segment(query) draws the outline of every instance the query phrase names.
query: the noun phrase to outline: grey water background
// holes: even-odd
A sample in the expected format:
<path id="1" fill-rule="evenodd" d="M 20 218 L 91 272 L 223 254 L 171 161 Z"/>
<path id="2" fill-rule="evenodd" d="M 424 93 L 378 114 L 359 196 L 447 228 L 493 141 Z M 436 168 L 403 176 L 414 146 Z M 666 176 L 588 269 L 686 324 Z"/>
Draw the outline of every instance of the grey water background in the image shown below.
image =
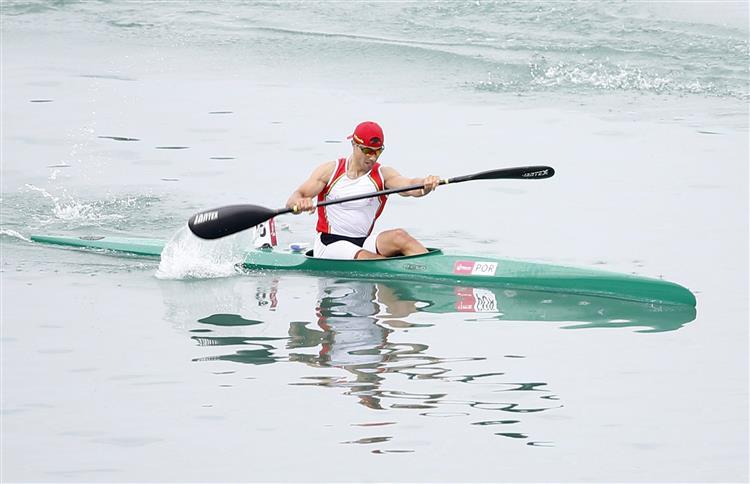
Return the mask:
<path id="1" fill-rule="evenodd" d="M 2 481 L 361 481 L 748 481 L 748 10 L 745 2 L 377 2 L 1 2 L 2 13 L 2 466 Z M 427 243 L 454 252 L 489 254 L 629 272 L 676 281 L 697 293 L 697 318 L 667 330 L 612 321 L 598 328 L 576 313 L 567 320 L 516 320 L 478 312 L 429 312 L 388 285 L 292 275 L 254 274 L 222 277 L 226 261 L 190 253 L 164 278 L 156 278 L 159 261 L 44 247 L 28 241 L 30 233 L 172 237 L 198 209 L 235 202 L 279 206 L 317 163 L 347 154 L 346 134 L 362 119 L 377 119 L 385 128 L 387 149 L 381 161 L 411 176 L 451 176 L 505 166 L 548 163 L 558 171 L 551 180 L 480 182 L 444 187 L 423 200 L 392 198 L 379 227 L 403 226 Z M 303 216 L 279 219 L 281 244 L 310 240 L 315 219 Z M 247 234 L 209 249 L 215 255 L 247 241 Z"/>

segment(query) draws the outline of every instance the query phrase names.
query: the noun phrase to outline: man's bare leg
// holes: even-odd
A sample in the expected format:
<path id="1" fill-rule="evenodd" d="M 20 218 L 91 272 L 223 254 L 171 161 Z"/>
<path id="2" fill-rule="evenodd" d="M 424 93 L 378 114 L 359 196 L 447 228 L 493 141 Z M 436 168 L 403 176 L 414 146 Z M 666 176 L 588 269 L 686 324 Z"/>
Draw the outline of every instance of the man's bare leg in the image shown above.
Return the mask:
<path id="1" fill-rule="evenodd" d="M 426 253 L 427 249 L 417 240 L 410 235 L 403 229 L 394 229 L 380 233 L 377 239 L 376 244 L 378 253 L 386 257 L 390 257 L 400 255 L 408 256 Z"/>
<path id="2" fill-rule="evenodd" d="M 355 257 L 356 260 L 377 259 L 383 259 L 386 257 L 369 251 L 362 249 L 358 251 Z"/>

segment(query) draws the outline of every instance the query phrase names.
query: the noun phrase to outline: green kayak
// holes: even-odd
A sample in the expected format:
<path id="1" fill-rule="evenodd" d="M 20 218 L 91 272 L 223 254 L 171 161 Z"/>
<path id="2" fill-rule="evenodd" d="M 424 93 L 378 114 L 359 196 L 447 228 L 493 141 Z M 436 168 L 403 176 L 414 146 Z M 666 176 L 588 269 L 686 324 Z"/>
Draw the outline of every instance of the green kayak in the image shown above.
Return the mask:
<path id="1" fill-rule="evenodd" d="M 473 287 L 500 287 L 590 295 L 653 303 L 696 306 L 695 296 L 687 289 L 677 284 L 663 280 L 584 268 L 567 267 L 542 263 L 519 261 L 487 256 L 445 254 L 440 249 L 431 249 L 427 254 L 376 260 L 335 260 L 314 258 L 304 253 L 278 249 L 249 249 L 241 266 L 248 271 L 292 271 L 324 276 L 342 276 L 358 278 L 422 281 Z M 36 242 L 149 256 L 159 256 L 166 242 L 155 239 L 89 236 L 80 237 L 31 235 L 31 239 Z"/>

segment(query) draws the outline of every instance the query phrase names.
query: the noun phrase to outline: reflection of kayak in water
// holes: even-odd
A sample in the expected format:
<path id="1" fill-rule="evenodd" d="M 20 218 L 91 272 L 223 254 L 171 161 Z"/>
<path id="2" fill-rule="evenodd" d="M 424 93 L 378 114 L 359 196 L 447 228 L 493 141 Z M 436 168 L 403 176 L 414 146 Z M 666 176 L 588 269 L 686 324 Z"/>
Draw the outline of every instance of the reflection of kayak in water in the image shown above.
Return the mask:
<path id="1" fill-rule="evenodd" d="M 181 281 L 159 281 L 168 311 L 167 319 L 190 331 L 192 337 L 200 346 L 216 348 L 218 354 L 197 358 L 201 361 L 219 359 L 257 365 L 287 360 L 282 348 L 295 353 L 288 358 L 315 365 L 365 367 L 382 361 L 389 333 L 394 329 L 432 325 L 428 314 L 455 314 L 449 320 L 469 324 L 478 319 L 485 323 L 509 321 L 562 323 L 563 329 L 608 328 L 636 328 L 638 332 L 649 333 L 676 330 L 696 318 L 695 307 L 681 305 L 660 305 L 581 295 L 496 288 L 492 289 L 397 281 L 375 281 L 363 279 L 317 278 L 317 288 L 311 288 L 304 278 L 260 275 L 256 278 L 237 278 L 217 279 L 198 284 L 186 284 Z M 276 319 L 275 314 L 293 315 L 283 331 L 269 331 L 268 321 Z"/>
<path id="2" fill-rule="evenodd" d="M 495 287 L 541 290 L 563 293 L 591 295 L 638 301 L 695 306 L 695 297 L 689 290 L 677 284 L 663 280 L 591 269 L 566 267 L 534 262 L 517 261 L 489 256 L 448 255 L 435 248 L 423 255 L 375 260 L 335 260 L 314 258 L 302 253 L 276 249 L 249 249 L 241 265 L 248 271 L 294 271 L 316 275 L 405 280 L 474 287 Z M 162 240 L 114 237 L 34 236 L 33 241 L 73 247 L 80 247 L 144 255 L 159 256 L 166 243 Z"/>
<path id="3" fill-rule="evenodd" d="M 500 288 L 481 288 L 391 280 L 376 280 L 333 278 L 318 278 L 318 285 L 321 289 L 316 302 L 310 301 L 310 305 L 315 306 L 318 317 L 326 316 L 319 321 L 331 320 L 336 321 L 346 318 L 361 318 L 371 321 L 407 319 L 411 315 L 418 313 L 446 314 L 453 313 L 464 315 L 464 320 L 532 321 L 569 323 L 564 328 L 596 328 L 643 327 L 645 333 L 675 330 L 696 319 L 695 307 L 684 305 L 665 305 L 622 300 L 612 298 L 554 292 Z M 298 305 L 297 296 L 284 291 L 284 279 L 272 278 L 273 283 L 265 287 L 261 279 L 256 296 L 259 306 L 282 309 L 289 304 Z"/>
<path id="4" fill-rule="evenodd" d="M 483 320 L 494 319 L 505 321 L 529 321 L 572 322 L 567 328 L 622 327 L 645 327 L 650 332 L 675 330 L 695 319 L 696 313 L 695 307 L 687 305 L 665 305 L 622 300 L 605 297 L 554 292 L 500 288 L 481 288 L 390 281 L 378 283 L 380 298 L 386 290 L 392 294 L 388 297 L 396 309 L 394 317 L 410 303 L 415 311 L 433 313 L 475 313 L 483 315 Z M 384 300 L 385 310 L 389 311 L 389 303 Z M 347 285 L 346 280 L 333 283 Z"/>

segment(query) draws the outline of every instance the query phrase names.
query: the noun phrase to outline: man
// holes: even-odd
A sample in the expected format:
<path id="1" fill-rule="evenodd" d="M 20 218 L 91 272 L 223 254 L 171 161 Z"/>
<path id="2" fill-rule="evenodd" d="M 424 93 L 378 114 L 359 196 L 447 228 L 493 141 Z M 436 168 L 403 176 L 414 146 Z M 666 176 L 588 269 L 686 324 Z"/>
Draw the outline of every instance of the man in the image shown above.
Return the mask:
<path id="1" fill-rule="evenodd" d="M 440 177 L 430 176 L 423 178 L 406 178 L 393 168 L 382 166 L 377 162 L 384 149 L 384 138 L 382 128 L 375 122 L 366 121 L 359 124 L 351 135 L 352 153 L 349 157 L 325 163 L 316 168 L 310 177 L 292 194 L 286 205 L 296 213 L 316 211 L 312 198 L 317 197 L 318 202 L 387 189 L 403 187 L 416 184 L 424 184 L 424 188 L 399 193 L 403 196 L 421 197 L 432 191 L 439 185 Z M 373 232 L 375 221 L 381 214 L 387 200 L 386 195 L 317 208 L 318 219 L 314 253 L 315 257 L 337 259 L 376 259 L 400 255 L 415 255 L 427 252 L 424 246 L 402 229 Z"/>

